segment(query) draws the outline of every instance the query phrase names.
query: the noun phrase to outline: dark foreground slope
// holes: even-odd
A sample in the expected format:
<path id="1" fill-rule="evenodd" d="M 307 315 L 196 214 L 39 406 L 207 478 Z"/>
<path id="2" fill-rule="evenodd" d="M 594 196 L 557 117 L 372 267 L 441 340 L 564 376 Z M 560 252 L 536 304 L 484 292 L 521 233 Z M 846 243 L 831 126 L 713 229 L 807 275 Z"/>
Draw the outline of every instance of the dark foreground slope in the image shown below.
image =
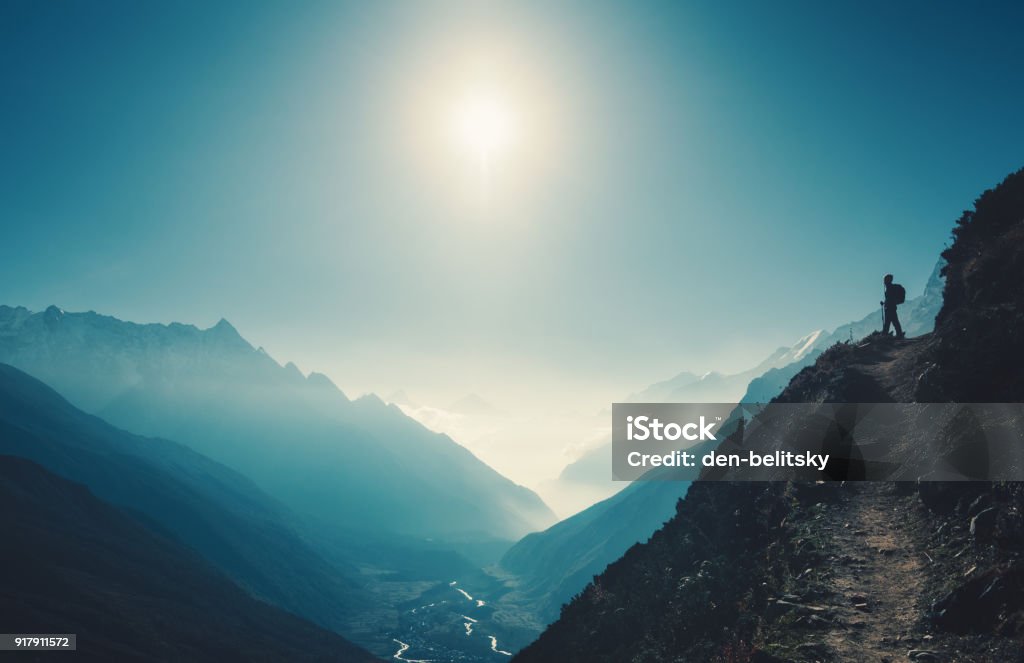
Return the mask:
<path id="1" fill-rule="evenodd" d="M 648 544 L 635 546 L 562 610 L 562 617 L 516 659 L 524 661 L 841 661 L 845 660 L 1020 661 L 1024 634 L 1024 570 L 1019 555 L 1024 546 L 1024 493 L 1018 484 L 921 482 L 899 484 L 695 483 L 676 515 Z M 983 195 L 956 225 L 953 246 L 943 254 L 949 262 L 943 306 L 933 334 L 903 345 L 880 337 L 834 347 L 795 377 L 779 399 L 788 402 L 1020 402 L 1024 397 L 1024 177 L 1022 170 Z"/>
<path id="2" fill-rule="evenodd" d="M 685 495 L 689 485 L 687 481 L 645 481 L 634 484 L 541 532 L 529 534 L 509 549 L 500 562 L 501 569 L 513 576 L 507 580 L 513 589 L 497 603 L 497 619 L 503 619 L 506 607 L 516 621 L 528 616 L 538 631 L 557 618 L 560 607 L 586 586 L 589 581 L 634 544 L 645 541 L 675 513 L 677 501 Z M 757 367 L 741 375 L 760 375 L 751 381 L 741 403 L 766 403 L 780 394 L 796 374 L 813 363 L 825 349 L 838 341 L 865 336 L 880 326 L 880 310 L 842 326 L 830 333 L 817 331 L 801 339 L 790 348 L 781 347 Z M 922 294 L 908 301 L 900 313 L 907 336 L 914 337 L 930 333 L 941 305 L 944 282 L 941 273 L 946 259 L 939 259 Z M 562 479 L 583 484 L 599 479 L 606 483 L 611 447 L 610 440 L 607 445 L 594 449 L 563 472 Z M 652 386 L 629 400 L 700 401 L 699 392 L 687 391 L 687 386 L 705 379 L 689 373 L 682 373 L 669 381 Z"/>
<path id="3" fill-rule="evenodd" d="M 527 613 L 538 630 L 550 623 L 557 617 L 559 609 L 584 587 L 591 579 L 638 542 L 646 541 L 676 512 L 677 504 L 686 494 L 692 481 L 661 481 L 652 477 L 650 481 L 636 481 L 618 493 L 543 531 L 526 536 L 508 551 L 500 561 L 500 568 L 514 577 L 509 581 L 513 589 L 497 603 L 496 620 L 502 621 L 506 607 L 518 618 Z M 711 451 L 715 443 L 708 441 L 694 447 L 693 452 L 699 454 Z M 693 469 L 691 478 L 696 481 L 699 470 Z M 732 424 L 726 422 L 722 430 L 729 430 Z"/>
<path id="4" fill-rule="evenodd" d="M 0 586 L 0 622 L 7 633 L 77 633 L 76 660 L 289 661 L 372 661 L 377 659 L 339 636 L 253 598 L 177 542 L 155 534 L 133 518 L 94 497 L 87 488 L 61 478 L 24 459 L 0 455 L 0 567 L 4 578 Z M 34 658 L 68 656 L 47 652 Z M 30 660 L 32 654 L 17 654 L 16 660 Z"/>
<path id="5" fill-rule="evenodd" d="M 756 630 L 756 617 L 750 606 L 765 602 L 771 590 L 761 585 L 768 578 L 763 553 L 745 563 L 738 563 L 743 551 L 765 551 L 778 537 L 774 527 L 783 519 L 787 506 L 782 484 L 765 487 L 757 484 L 715 485 L 695 483 L 679 506 L 677 514 L 645 544 L 638 544 L 610 566 L 562 611 L 561 618 L 549 627 L 537 641 L 522 651 L 515 660 L 530 661 L 711 661 L 729 642 L 748 642 Z"/>
<path id="6" fill-rule="evenodd" d="M 521 605 L 538 618 L 540 628 L 557 618 L 559 608 L 607 566 L 609 560 L 617 559 L 636 542 L 647 540 L 675 511 L 674 504 L 687 493 L 689 482 L 655 482 L 639 482 L 542 532 L 527 535 L 505 554 L 500 563 L 502 569 L 515 576 L 515 588 L 505 599 Z"/>
<path id="7" fill-rule="evenodd" d="M 0 452 L 32 460 L 62 477 L 85 485 L 103 500 L 132 512 L 155 530 L 166 533 L 203 555 L 207 560 L 255 596 L 335 630 L 344 630 L 367 605 L 369 594 L 349 578 L 355 573 L 324 561 L 293 528 L 294 516 L 241 475 L 175 442 L 131 435 L 75 408 L 46 385 L 12 367 L 0 364 Z M 9 545 L 21 545 L 11 538 Z"/>

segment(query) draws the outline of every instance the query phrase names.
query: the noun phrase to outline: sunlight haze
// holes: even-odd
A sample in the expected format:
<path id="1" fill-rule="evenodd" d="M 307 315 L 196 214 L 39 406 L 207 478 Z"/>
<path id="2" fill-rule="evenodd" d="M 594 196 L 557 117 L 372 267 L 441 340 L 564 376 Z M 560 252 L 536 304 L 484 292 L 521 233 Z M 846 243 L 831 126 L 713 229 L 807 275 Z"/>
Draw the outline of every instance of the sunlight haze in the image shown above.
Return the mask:
<path id="1" fill-rule="evenodd" d="M 350 396 L 404 392 L 419 406 L 439 411 L 473 393 L 506 414 L 473 422 L 436 416 L 434 422 L 510 478 L 536 487 L 598 442 L 610 403 L 681 373 L 741 372 L 814 330 L 834 328 L 877 310 L 881 275 L 893 270 L 911 297 L 921 293 L 963 204 L 1020 164 L 1019 87 L 993 84 L 991 61 L 1012 61 L 1013 43 L 993 39 L 985 50 L 951 49 L 974 15 L 953 22 L 902 4 L 885 8 L 886 20 L 829 3 L 799 3 L 799 10 L 754 4 L 741 13 L 713 3 L 659 4 L 637 13 L 615 3 L 153 3 L 47 4 L 35 12 L 15 11 L 0 29 L 8 103 L 4 109 L 0 302 L 42 311 L 51 303 L 69 311 L 94 310 L 126 320 L 212 326 L 222 317 L 278 361 L 325 373 Z M 841 36 L 808 27 L 845 25 Z"/>

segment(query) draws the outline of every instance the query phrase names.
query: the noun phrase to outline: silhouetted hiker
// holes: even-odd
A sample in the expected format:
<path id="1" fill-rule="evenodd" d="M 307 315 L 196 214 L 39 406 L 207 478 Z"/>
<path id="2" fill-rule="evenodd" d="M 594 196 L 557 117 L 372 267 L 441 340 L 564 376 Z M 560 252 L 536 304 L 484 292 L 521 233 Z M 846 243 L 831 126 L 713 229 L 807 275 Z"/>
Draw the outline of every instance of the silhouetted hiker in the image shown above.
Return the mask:
<path id="1" fill-rule="evenodd" d="M 884 291 L 884 301 L 880 302 L 883 309 L 883 333 L 888 337 L 890 325 L 893 325 L 895 330 L 897 339 L 903 339 L 905 336 L 900 323 L 897 312 L 897 306 L 905 302 L 905 290 L 902 285 L 893 283 L 893 274 L 888 274 L 883 277 Z"/>

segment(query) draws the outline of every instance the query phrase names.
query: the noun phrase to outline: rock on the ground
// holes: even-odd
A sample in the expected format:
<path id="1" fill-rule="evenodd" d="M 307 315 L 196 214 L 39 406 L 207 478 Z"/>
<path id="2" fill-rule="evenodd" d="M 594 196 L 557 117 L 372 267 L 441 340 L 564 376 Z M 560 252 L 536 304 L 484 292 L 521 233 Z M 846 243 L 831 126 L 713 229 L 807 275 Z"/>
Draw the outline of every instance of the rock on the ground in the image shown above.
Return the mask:
<path id="1" fill-rule="evenodd" d="M 990 542 L 995 529 L 998 513 L 995 507 L 989 507 L 982 510 L 971 518 L 969 530 L 972 537 L 977 543 L 985 543 Z"/>

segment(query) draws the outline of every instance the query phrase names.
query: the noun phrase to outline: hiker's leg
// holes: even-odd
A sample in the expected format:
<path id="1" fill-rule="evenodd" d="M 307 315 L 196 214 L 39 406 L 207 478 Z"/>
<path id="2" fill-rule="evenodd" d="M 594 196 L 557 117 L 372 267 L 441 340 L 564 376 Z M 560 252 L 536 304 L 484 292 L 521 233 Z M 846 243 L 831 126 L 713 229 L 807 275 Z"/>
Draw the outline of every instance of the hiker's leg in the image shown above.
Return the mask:
<path id="1" fill-rule="evenodd" d="M 892 312 L 891 317 L 894 327 L 897 338 L 904 338 L 904 333 L 899 320 L 897 311 L 894 309 Z"/>
<path id="2" fill-rule="evenodd" d="M 892 313 L 889 309 L 885 309 L 883 316 L 883 326 L 882 333 L 888 336 L 892 320 Z"/>

